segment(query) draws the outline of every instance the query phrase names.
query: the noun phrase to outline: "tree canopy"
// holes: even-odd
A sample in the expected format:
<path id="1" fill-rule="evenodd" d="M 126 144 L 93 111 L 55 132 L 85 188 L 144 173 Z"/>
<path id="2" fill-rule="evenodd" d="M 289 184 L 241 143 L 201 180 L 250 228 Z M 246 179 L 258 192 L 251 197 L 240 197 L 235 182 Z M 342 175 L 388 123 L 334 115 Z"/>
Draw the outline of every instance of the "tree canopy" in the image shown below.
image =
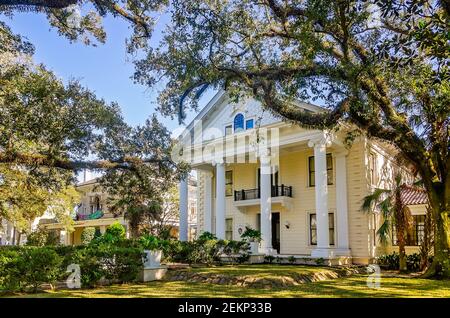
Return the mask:
<path id="1" fill-rule="evenodd" d="M 154 88 L 158 82 L 164 86 L 159 95 L 159 111 L 166 116 L 183 115 L 183 108 L 197 108 L 199 99 L 207 87 L 225 88 L 231 96 L 237 99 L 244 95 L 251 95 L 262 102 L 263 107 L 285 119 L 305 127 L 325 129 L 336 127 L 340 121 L 350 122 L 366 136 L 394 144 L 405 158 L 417 168 L 427 190 L 435 224 L 435 259 L 431 271 L 450 276 L 450 171 L 449 132 L 450 110 L 449 63 L 449 26 L 450 4 L 448 0 L 411 1 L 395 0 L 294 0 L 290 1 L 268 0 L 233 0 L 225 1 L 207 0 L 125 1 L 75 1 L 55 7 L 55 1 L 3 1 L 6 12 L 28 9 L 50 12 L 67 12 L 69 4 L 92 6 L 99 16 L 109 13 L 127 18 L 118 11 L 118 6 L 139 19 L 127 19 L 134 28 L 128 44 L 129 52 L 141 51 L 136 58 L 135 80 Z M 305 112 L 289 103 L 293 99 L 318 101 L 330 111 L 318 114 Z M 151 42 L 153 29 L 158 16 L 166 15 L 169 21 L 158 44 Z M 78 29 L 78 35 L 90 32 L 86 29 Z M 66 35 L 71 32 L 56 25 Z"/>
<path id="2" fill-rule="evenodd" d="M 70 226 L 67 212 L 73 209 L 77 196 L 72 186 L 75 181 L 75 173 L 82 169 L 100 170 L 104 172 L 103 180 L 108 191 L 115 195 L 121 188 L 123 193 L 133 188 L 132 183 L 141 189 L 145 189 L 146 199 L 161 200 L 158 196 L 184 171 L 181 165 L 177 166 L 170 158 L 172 143 L 169 132 L 154 117 L 143 127 L 133 128 L 126 124 L 121 115 L 119 105 L 105 102 L 88 89 L 83 87 L 76 81 L 70 81 L 66 84 L 42 65 L 37 65 L 32 61 L 33 46 L 11 31 L 5 24 L 0 24 L 0 191 L 0 219 L 5 218 L 13 222 L 17 229 L 27 231 L 35 218 L 43 215 L 45 211 L 53 212 L 61 222 Z"/>

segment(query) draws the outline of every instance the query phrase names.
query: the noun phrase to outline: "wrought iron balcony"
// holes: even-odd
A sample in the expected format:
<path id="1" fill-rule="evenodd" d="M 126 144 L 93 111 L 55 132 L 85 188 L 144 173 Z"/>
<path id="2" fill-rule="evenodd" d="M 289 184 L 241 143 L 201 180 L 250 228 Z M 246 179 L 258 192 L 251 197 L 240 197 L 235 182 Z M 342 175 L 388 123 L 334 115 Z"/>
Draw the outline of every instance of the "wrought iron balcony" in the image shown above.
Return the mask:
<path id="1" fill-rule="evenodd" d="M 255 188 L 257 189 L 246 189 L 248 190 L 243 189 L 239 191 L 234 191 L 234 201 L 250 200 L 259 199 L 261 194 L 261 192 L 260 188 Z M 271 189 L 271 197 L 281 197 L 283 196 L 288 197 L 292 197 L 292 186 L 286 186 L 283 184 L 280 186 L 272 186 Z"/>

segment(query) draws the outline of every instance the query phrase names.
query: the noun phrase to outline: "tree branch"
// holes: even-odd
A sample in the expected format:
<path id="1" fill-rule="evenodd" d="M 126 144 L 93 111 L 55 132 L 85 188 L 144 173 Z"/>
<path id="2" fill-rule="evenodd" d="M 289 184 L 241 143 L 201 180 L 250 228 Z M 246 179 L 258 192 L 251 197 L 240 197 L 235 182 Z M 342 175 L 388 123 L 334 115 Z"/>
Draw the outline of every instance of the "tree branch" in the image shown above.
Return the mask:
<path id="1" fill-rule="evenodd" d="M 113 169 L 134 170 L 136 165 L 152 163 L 158 164 L 159 163 L 170 163 L 169 159 L 157 158 L 142 159 L 135 157 L 126 157 L 116 160 L 79 161 L 75 161 L 66 159 L 50 158 L 50 157 L 38 154 L 33 154 L 11 153 L 0 152 L 0 164 L 5 164 L 9 163 L 27 166 L 39 166 L 56 168 L 75 171 L 82 169 L 100 169 L 104 170 L 109 169 Z"/>

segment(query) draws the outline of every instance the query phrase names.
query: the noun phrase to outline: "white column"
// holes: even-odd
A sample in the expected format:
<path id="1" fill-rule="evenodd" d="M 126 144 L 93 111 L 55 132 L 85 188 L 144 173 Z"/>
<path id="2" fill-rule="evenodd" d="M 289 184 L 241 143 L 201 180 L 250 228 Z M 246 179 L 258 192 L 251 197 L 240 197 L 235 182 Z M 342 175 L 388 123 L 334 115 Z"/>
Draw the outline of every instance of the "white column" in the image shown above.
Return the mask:
<path id="1" fill-rule="evenodd" d="M 188 239 L 188 186 L 187 179 L 181 179 L 179 185 L 179 221 L 179 240 L 182 241 L 187 241 Z"/>
<path id="2" fill-rule="evenodd" d="M 328 210 L 328 194 L 326 160 L 326 141 L 323 139 L 313 141 L 309 141 L 309 146 L 314 146 L 315 182 L 315 197 L 316 215 L 317 237 L 317 247 L 313 250 L 311 255 L 314 257 L 329 257 L 329 233 Z"/>
<path id="3" fill-rule="evenodd" d="M 102 225 L 104 226 L 100 226 L 100 233 L 103 234 L 106 232 L 106 226 Z"/>
<path id="4" fill-rule="evenodd" d="M 260 191 L 261 225 L 261 252 L 267 254 L 273 254 L 272 243 L 271 214 L 271 178 L 270 174 L 271 172 L 270 157 L 266 155 L 262 155 L 260 158 Z"/>
<path id="5" fill-rule="evenodd" d="M 204 226 L 203 231 L 212 233 L 212 173 L 208 171 L 208 172 L 204 173 L 205 177 L 204 194 Z"/>
<path id="6" fill-rule="evenodd" d="M 222 163 L 217 163 L 216 166 L 216 234 L 217 238 L 221 239 L 225 239 L 225 180 L 225 165 Z"/>
<path id="7" fill-rule="evenodd" d="M 336 153 L 336 199 L 336 205 L 337 237 L 337 247 L 336 254 L 341 255 L 346 255 L 350 256 L 349 243 L 348 218 L 347 188 L 347 180 L 346 159 L 347 151 L 343 151 Z"/>

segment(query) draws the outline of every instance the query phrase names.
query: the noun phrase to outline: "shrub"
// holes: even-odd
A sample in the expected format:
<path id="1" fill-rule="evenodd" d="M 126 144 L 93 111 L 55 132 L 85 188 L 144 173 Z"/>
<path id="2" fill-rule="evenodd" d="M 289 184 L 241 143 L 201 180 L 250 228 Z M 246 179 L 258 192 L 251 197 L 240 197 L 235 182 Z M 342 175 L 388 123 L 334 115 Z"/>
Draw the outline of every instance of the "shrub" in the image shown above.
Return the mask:
<path id="1" fill-rule="evenodd" d="M 229 258 L 232 262 L 233 263 L 243 263 L 249 259 L 250 255 L 249 251 L 250 247 L 248 242 L 242 241 L 235 241 L 232 240 L 228 241 L 220 241 L 218 242 L 219 246 L 222 246 L 222 252 L 229 257 Z"/>
<path id="2" fill-rule="evenodd" d="M 22 280 L 26 287 L 31 286 L 35 292 L 41 284 L 46 283 L 54 284 L 60 276 L 62 259 L 53 249 L 44 247 L 45 248 L 27 248 L 23 249 L 18 262 L 19 271 L 22 277 Z"/>
<path id="3" fill-rule="evenodd" d="M 213 234 L 209 232 L 206 231 L 204 232 L 199 236 L 197 240 L 200 241 L 217 240 L 217 237 Z"/>
<path id="4" fill-rule="evenodd" d="M 141 247 L 145 250 L 164 250 L 167 246 L 168 245 L 168 241 L 164 240 L 152 235 L 146 234 L 147 235 L 142 235 L 139 239 L 139 243 Z"/>
<path id="5" fill-rule="evenodd" d="M 292 264 L 296 263 L 296 259 L 295 256 L 289 256 L 288 260 L 290 264 Z"/>
<path id="6" fill-rule="evenodd" d="M 19 269 L 17 265 L 19 260 L 19 256 L 20 250 L 9 246 L 7 247 L 0 247 L 0 289 L 9 290 L 11 291 L 19 289 L 21 285 Z"/>
<path id="7" fill-rule="evenodd" d="M 93 244 L 119 244 L 126 239 L 126 231 L 124 226 L 118 222 L 116 222 L 107 227 L 107 228 L 105 232 L 102 236 L 94 238 L 91 242 Z"/>
<path id="8" fill-rule="evenodd" d="M 54 284 L 60 276 L 62 259 L 51 247 L 23 247 L 19 249 L 6 249 L 1 252 L 0 257 L 0 286 L 4 289 L 12 291 L 17 290 L 25 290 L 30 288 L 35 292 L 41 284 L 45 283 Z"/>
<path id="9" fill-rule="evenodd" d="M 210 239 L 208 238 L 215 237 L 208 234 L 206 234 L 191 242 L 182 242 L 174 240 L 170 240 L 163 249 L 165 261 L 180 262 L 192 264 L 195 263 L 200 263 L 210 265 L 221 261 L 220 256 L 222 253 L 228 256 L 232 262 L 242 263 L 249 259 L 249 243 L 240 241 Z"/>
<path id="10" fill-rule="evenodd" d="M 64 281 L 70 274 L 65 271 L 70 264 L 76 264 L 80 266 L 81 286 L 86 287 L 95 287 L 103 278 L 110 282 L 131 282 L 137 279 L 139 270 L 143 267 L 142 258 L 142 248 L 134 247 L 135 242 L 130 242 L 128 247 L 105 243 L 95 245 L 91 244 L 86 246 L 28 247 L 16 247 L 0 248 L 0 289 L 13 291 L 18 290 L 25 290 L 31 287 L 35 292 L 41 284 L 46 283 L 52 284 L 58 280 Z"/>
<path id="11" fill-rule="evenodd" d="M 52 246 L 59 245 L 59 236 L 56 231 L 50 231 L 43 228 L 38 228 L 38 229 L 34 231 L 27 235 L 27 240 L 26 245 L 29 246 L 43 247 L 44 246 Z"/>
<path id="12" fill-rule="evenodd" d="M 421 262 L 422 258 L 420 254 L 418 253 L 415 253 L 407 255 L 407 269 L 410 271 L 419 271 L 421 267 Z"/>
<path id="13" fill-rule="evenodd" d="M 275 258 L 275 257 L 271 255 L 268 255 L 264 256 L 264 261 L 270 264 L 272 264 Z"/>
<path id="14" fill-rule="evenodd" d="M 167 245 L 164 249 L 163 252 L 163 256 L 164 260 L 168 261 L 177 262 L 187 262 L 188 256 L 191 252 L 192 246 L 191 242 L 183 242 L 176 240 L 170 240 Z"/>
<path id="15" fill-rule="evenodd" d="M 245 229 L 245 231 L 241 234 L 241 238 L 244 240 L 248 240 L 250 242 L 260 242 L 261 240 L 261 232 L 259 231 L 246 226 Z"/>
<path id="16" fill-rule="evenodd" d="M 86 245 L 90 243 L 94 238 L 96 234 L 96 229 L 93 227 L 87 227 L 85 228 L 84 228 L 81 234 L 81 243 L 84 245 Z"/>
<path id="17" fill-rule="evenodd" d="M 72 263 L 80 265 L 81 275 L 81 285 L 84 287 L 93 287 L 98 284 L 103 278 L 111 282 L 131 282 L 136 280 L 139 270 L 143 267 L 142 258 L 142 249 L 134 247 L 127 247 L 117 246 L 107 243 L 100 243 L 95 245 L 90 245 L 86 247 L 75 249 L 64 263 L 67 265 Z"/>
<path id="18" fill-rule="evenodd" d="M 381 255 L 381 256 L 377 258 L 377 263 L 381 268 L 389 270 L 398 270 L 399 268 L 399 254 L 395 252 L 391 254 L 385 255 Z M 410 271 L 418 271 L 420 270 L 421 260 L 421 255 L 418 253 L 415 253 L 407 255 L 407 269 Z"/>
<path id="19" fill-rule="evenodd" d="M 324 265 L 325 263 L 325 259 L 323 258 L 319 258 L 315 259 L 316 266 L 317 265 Z"/>

